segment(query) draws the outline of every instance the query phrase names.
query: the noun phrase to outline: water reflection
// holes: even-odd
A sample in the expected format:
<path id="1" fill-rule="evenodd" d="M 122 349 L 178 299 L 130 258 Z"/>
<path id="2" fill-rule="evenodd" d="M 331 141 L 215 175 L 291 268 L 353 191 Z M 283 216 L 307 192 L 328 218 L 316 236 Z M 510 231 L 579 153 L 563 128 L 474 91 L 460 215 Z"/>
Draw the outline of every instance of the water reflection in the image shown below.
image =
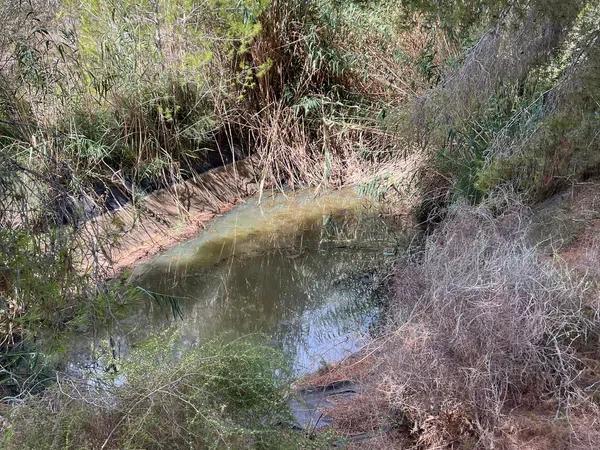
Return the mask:
<path id="1" fill-rule="evenodd" d="M 266 334 L 275 346 L 282 348 L 292 360 L 294 371 L 299 374 L 315 371 L 321 364 L 333 362 L 357 350 L 377 313 L 381 293 L 379 275 L 392 261 L 393 249 L 403 245 L 406 234 L 393 231 L 380 216 L 378 207 L 359 197 L 351 191 L 342 191 L 315 199 L 308 192 L 286 197 L 280 195 L 262 201 L 261 205 L 250 202 L 215 221 L 210 228 L 196 238 L 167 252 L 136 271 L 133 281 L 149 293 L 148 297 L 168 297 L 177 303 L 181 318 L 176 317 L 168 307 L 161 307 L 154 301 L 147 301 L 144 306 L 119 323 L 114 335 L 122 355 L 127 353 L 129 346 L 169 328 L 175 332 L 182 349 L 203 340 L 227 333 L 231 338 L 256 333 Z"/>

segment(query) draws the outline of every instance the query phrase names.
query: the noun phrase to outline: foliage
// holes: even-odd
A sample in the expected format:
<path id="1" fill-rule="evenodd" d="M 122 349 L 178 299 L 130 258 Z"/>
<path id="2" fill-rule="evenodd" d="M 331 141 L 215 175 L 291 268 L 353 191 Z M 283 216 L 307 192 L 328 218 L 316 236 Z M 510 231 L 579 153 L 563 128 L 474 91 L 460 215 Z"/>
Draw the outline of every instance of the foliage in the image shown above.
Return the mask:
<path id="1" fill-rule="evenodd" d="M 190 2 L 130 2 L 74 0 L 48 3 L 35 1 L 1 4 L 0 18 L 7 28 L 0 39 L 0 256 L 0 299 L 2 303 L 2 367 L 8 396 L 28 391 L 35 378 L 26 370 L 17 378 L 15 362 L 24 367 L 21 355 L 42 355 L 39 336 L 46 333 L 62 332 L 107 317 L 107 303 L 128 294 L 105 287 L 106 252 L 114 243 L 110 230 L 87 225 L 91 218 L 130 200 L 138 201 L 141 193 L 190 176 L 193 170 L 204 170 L 229 158 L 215 155 L 216 125 L 212 95 L 219 97 L 220 78 L 212 77 L 211 61 L 249 44 L 260 29 L 255 16 L 266 6 L 263 2 L 210 2 L 205 10 Z M 228 36 L 226 46 L 212 35 Z M 211 92 L 207 90 L 207 82 L 214 81 Z M 227 75 L 233 80 L 237 68 Z"/>
<path id="2" fill-rule="evenodd" d="M 448 33 L 451 38 L 458 40 L 465 39 L 468 35 L 474 31 L 473 28 L 480 28 L 494 22 L 512 4 L 518 4 L 524 2 L 511 2 L 507 0 L 482 0 L 462 1 L 456 2 L 445 0 L 404 0 L 403 3 L 406 9 L 406 14 L 425 14 L 428 18 L 427 23 L 439 23 L 442 28 Z"/>
<path id="3" fill-rule="evenodd" d="M 511 12 L 471 48 L 460 65 L 447 74 L 445 80 L 416 103 L 411 119 L 417 130 L 415 139 L 430 150 L 429 168 L 434 170 L 421 175 L 421 185 L 425 194 L 423 220 L 459 197 L 476 203 L 500 188 L 515 189 L 534 201 L 546 198 L 571 180 L 592 175 L 597 169 L 596 100 L 598 88 L 595 77 L 597 62 L 596 47 L 598 10 L 593 3 L 574 0 L 568 5 L 554 5 L 534 2 L 529 9 Z"/>
<path id="4" fill-rule="evenodd" d="M 286 365 L 282 357 L 269 347 L 263 346 L 249 340 L 238 340 L 230 343 L 211 342 L 189 351 L 177 361 L 173 360 L 173 348 L 161 339 L 155 339 L 136 351 L 123 370 L 127 380 L 124 386 L 97 390 L 62 381 L 63 391 L 49 391 L 40 400 L 34 400 L 14 409 L 11 419 L 12 426 L 5 435 L 4 448 L 273 448 L 316 448 L 319 444 L 285 428 L 290 419 L 286 404 L 287 390 Z"/>
<path id="5" fill-rule="evenodd" d="M 511 184 L 535 200 L 543 199 L 571 181 L 597 174 L 600 162 L 598 155 L 599 146 L 598 125 L 600 86 L 599 72 L 600 58 L 597 43 L 600 31 L 599 9 L 590 7 L 583 10 L 574 30 L 564 49 L 548 72 L 557 73 L 550 88 L 538 94 L 530 104 L 524 106 L 512 115 L 487 149 L 486 163 L 479 175 L 479 185 L 487 191 L 500 183 Z"/>

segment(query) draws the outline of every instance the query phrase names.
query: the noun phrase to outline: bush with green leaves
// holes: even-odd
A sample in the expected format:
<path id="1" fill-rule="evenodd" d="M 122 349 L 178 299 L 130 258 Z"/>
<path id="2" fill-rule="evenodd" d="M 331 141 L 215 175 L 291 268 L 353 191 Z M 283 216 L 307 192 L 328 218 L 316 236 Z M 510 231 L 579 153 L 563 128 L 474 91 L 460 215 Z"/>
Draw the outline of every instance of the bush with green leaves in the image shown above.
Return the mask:
<path id="1" fill-rule="evenodd" d="M 175 348 L 162 338 L 157 338 L 138 348 L 123 368 L 124 385 L 96 388 L 62 380 L 60 388 L 50 390 L 40 399 L 33 398 L 13 410 L 9 418 L 10 426 L 5 432 L 3 448 L 48 448 L 148 448 L 320 448 L 326 444 L 320 438 L 314 441 L 290 428 L 291 416 L 287 405 L 288 389 L 287 362 L 277 351 L 248 338 L 230 342 L 216 341 L 203 344 L 176 358 Z"/>
<path id="2" fill-rule="evenodd" d="M 416 102 L 412 119 L 418 141 L 429 150 L 430 159 L 421 179 L 425 195 L 425 210 L 432 211 L 460 197 L 476 203 L 500 188 L 514 189 L 534 201 L 545 198 L 572 181 L 594 175 L 598 169 L 598 68 L 597 44 L 600 14 L 594 2 L 571 0 L 557 5 L 534 2 L 522 11 L 508 14 L 483 36 L 467 53 L 462 63 L 447 73 L 443 82 Z"/>
<path id="3" fill-rule="evenodd" d="M 600 52 L 597 47 L 600 36 L 600 8 L 591 4 L 583 9 L 575 26 L 558 57 L 540 76 L 549 77 L 549 87 L 538 91 L 531 101 L 515 111 L 490 143 L 477 182 L 482 191 L 488 191 L 501 184 L 510 184 L 534 200 L 543 199 L 572 182 L 598 174 L 600 169 L 600 105 L 598 101 L 600 94 Z"/>

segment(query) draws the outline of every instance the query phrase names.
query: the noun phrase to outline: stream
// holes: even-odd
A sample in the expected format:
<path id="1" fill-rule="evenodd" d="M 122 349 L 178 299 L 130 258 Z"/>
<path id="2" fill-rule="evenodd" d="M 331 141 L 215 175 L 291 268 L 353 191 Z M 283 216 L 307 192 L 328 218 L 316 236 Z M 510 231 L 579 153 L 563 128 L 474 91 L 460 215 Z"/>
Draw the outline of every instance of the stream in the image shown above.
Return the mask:
<path id="1" fill-rule="evenodd" d="M 113 326 L 85 339 L 78 338 L 65 370 L 82 378 L 108 370 L 109 365 L 124 359 L 135 346 L 160 333 L 167 334 L 175 339 L 181 351 L 200 342 L 217 337 L 229 339 L 254 334 L 264 335 L 273 346 L 283 351 L 291 362 L 293 372 L 297 377 L 310 373 L 350 355 L 362 346 L 378 316 L 385 291 L 383 277 L 389 270 L 398 251 L 408 245 L 409 233 L 384 214 L 382 205 L 361 196 L 352 188 L 318 195 L 312 190 L 283 194 L 266 194 L 249 200 L 216 219 L 196 237 L 169 250 L 136 268 L 129 279 L 146 300 L 134 306 Z"/>

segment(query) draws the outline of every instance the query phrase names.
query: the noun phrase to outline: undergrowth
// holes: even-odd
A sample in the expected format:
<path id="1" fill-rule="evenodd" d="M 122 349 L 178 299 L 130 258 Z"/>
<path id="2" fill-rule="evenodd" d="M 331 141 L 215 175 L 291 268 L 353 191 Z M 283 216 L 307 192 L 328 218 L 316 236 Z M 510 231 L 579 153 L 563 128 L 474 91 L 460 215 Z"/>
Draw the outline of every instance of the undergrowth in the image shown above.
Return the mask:
<path id="1" fill-rule="evenodd" d="M 86 384 L 76 380 L 63 380 L 38 399 L 14 408 L 11 413 L 11 427 L 4 432 L 4 448 L 47 448 L 256 448 L 321 448 L 323 439 L 313 440 L 289 429 L 291 417 L 287 407 L 288 385 L 285 359 L 274 350 L 247 339 L 228 343 L 217 341 L 206 343 L 190 351 L 177 360 L 173 357 L 175 349 L 158 337 L 137 349 L 123 368 L 124 385 Z"/>
<path id="2" fill-rule="evenodd" d="M 428 238 L 423 250 L 412 262 L 406 260 L 396 276 L 395 315 L 383 340 L 385 368 L 381 372 L 378 390 L 384 393 L 390 409 L 389 416 L 408 426 L 418 446 L 428 448 L 471 442 L 485 448 L 492 448 L 498 436 L 494 432 L 512 409 L 526 406 L 532 410 L 548 404 L 566 414 L 587 401 L 587 387 L 579 379 L 583 365 L 581 351 L 598 330 L 598 312 L 591 313 L 585 303 L 586 282 L 543 258 L 528 238 L 529 221 L 527 211 L 518 209 L 514 204 L 499 217 L 486 207 L 456 207 L 443 225 Z"/>
<path id="3" fill-rule="evenodd" d="M 583 396 L 573 381 L 578 363 L 574 346 L 589 326 L 580 313 L 579 288 L 570 277 L 544 262 L 526 240 L 522 228 L 505 226 L 510 220 L 521 225 L 522 215 L 502 216 L 503 207 L 453 210 L 454 204 L 488 204 L 500 192 L 515 192 L 526 204 L 544 200 L 570 183 L 599 175 L 600 28 L 598 3 L 584 0 L 356 1 L 227 0 L 213 1 L 22 0 L 0 4 L 4 32 L 0 36 L 0 268 L 1 384 L 3 395 L 18 401 L 44 388 L 48 379 L 38 338 L 43 333 L 85 328 L 112 316 L 110 305 L 120 304 L 130 293 L 106 287 L 110 249 L 119 244 L 110 226 L 95 226 L 94 218 L 131 202 L 135 214 L 144 215 L 144 198 L 149 192 L 195 177 L 198 173 L 253 155 L 259 188 L 334 187 L 357 184 L 359 191 L 385 201 L 389 194 L 404 193 L 400 180 L 418 192 L 421 205 L 417 214 L 432 233 L 418 262 L 409 265 L 409 285 L 398 287 L 402 303 L 397 321 L 411 320 L 390 334 L 398 346 L 391 351 L 388 391 L 391 408 L 411 423 L 422 446 L 447 444 L 462 437 L 484 440 L 507 408 L 534 396 L 547 397 L 565 407 Z M 77 397 L 77 384 L 54 388 L 19 407 L 7 442 L 43 446 L 248 446 L 292 441 L 274 425 L 280 419 L 280 384 L 268 376 L 267 359 L 241 345 L 201 348 L 172 371 L 160 365 L 129 373 L 132 390 L 116 389 L 107 404 L 90 392 Z M 243 392 L 224 382 L 224 366 Z M 171 419 L 168 428 L 154 427 L 163 413 Z M 39 422 L 34 415 L 51 415 L 51 421 Z M 175 390 L 162 391 L 160 381 Z"/>
<path id="4" fill-rule="evenodd" d="M 93 218 L 130 202 L 139 216 L 145 215 L 144 198 L 149 192 L 188 179 L 205 170 L 254 154 L 258 165 L 259 184 L 293 187 L 308 185 L 338 186 L 376 174 L 391 187 L 402 145 L 386 112 L 429 86 L 438 75 L 434 67 L 451 52 L 440 34 L 420 23 L 413 28 L 397 26 L 404 16 L 390 1 L 366 5 L 361 2 L 223 1 L 199 5 L 187 1 L 131 2 L 74 0 L 49 2 L 34 0 L 0 6 L 0 18 L 7 28 L 0 41 L 0 223 L 6 236 L 21 236 L 13 243 L 2 247 L 2 253 L 15 255 L 1 261 L 6 280 L 0 294 L 6 305 L 6 329 L 15 343 L 43 324 L 70 322 L 83 311 L 100 312 L 95 299 L 110 269 L 110 249 L 116 245 L 114 226 L 90 224 Z M 22 266 L 31 266 L 34 277 L 19 276 Z M 51 262 L 52 269 L 42 273 L 40 261 Z M 348 45 L 347 34 L 356 37 L 357 46 Z"/>

